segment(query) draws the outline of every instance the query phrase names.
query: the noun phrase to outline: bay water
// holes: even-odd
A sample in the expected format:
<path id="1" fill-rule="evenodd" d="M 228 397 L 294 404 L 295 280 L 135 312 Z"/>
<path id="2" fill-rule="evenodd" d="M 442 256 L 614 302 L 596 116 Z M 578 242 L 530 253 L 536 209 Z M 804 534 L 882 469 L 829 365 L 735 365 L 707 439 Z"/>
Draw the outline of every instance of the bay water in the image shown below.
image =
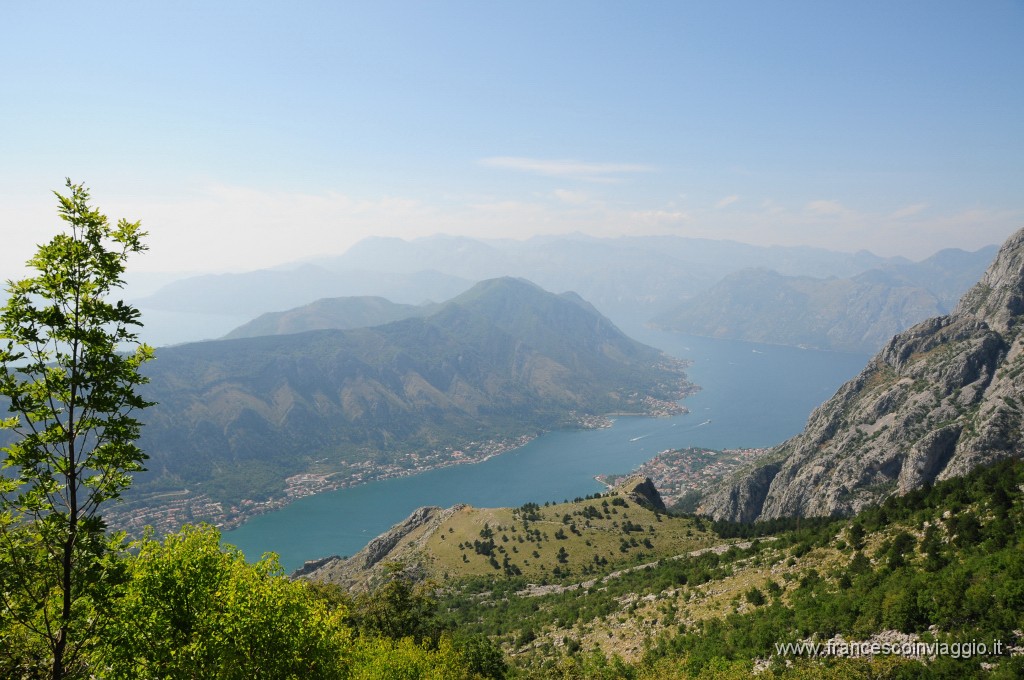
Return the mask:
<path id="1" fill-rule="evenodd" d="M 692 363 L 687 376 L 702 389 L 682 402 L 690 413 L 669 418 L 617 417 L 611 428 L 549 432 L 522 447 L 480 463 L 453 466 L 412 476 L 379 481 L 299 499 L 282 509 L 256 517 L 224 535 L 224 541 L 239 546 L 250 560 L 270 551 L 278 554 L 285 569 L 291 572 L 307 560 L 334 554 L 351 555 L 420 506 L 450 506 L 461 502 L 480 507 L 518 506 L 528 502 L 561 501 L 603 490 L 594 475 L 629 472 L 665 449 L 695 446 L 713 448 L 767 447 L 782 442 L 802 429 L 810 412 L 865 366 L 869 356 L 698 337 L 631 328 L 632 337 Z"/>

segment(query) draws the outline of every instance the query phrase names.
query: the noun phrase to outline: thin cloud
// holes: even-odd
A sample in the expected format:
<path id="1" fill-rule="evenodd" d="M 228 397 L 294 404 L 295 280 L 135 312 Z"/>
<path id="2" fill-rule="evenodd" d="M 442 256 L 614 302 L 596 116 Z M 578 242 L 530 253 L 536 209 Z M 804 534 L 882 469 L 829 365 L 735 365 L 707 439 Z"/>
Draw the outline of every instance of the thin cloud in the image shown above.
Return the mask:
<path id="1" fill-rule="evenodd" d="M 700 208 L 690 208 L 685 200 L 650 203 L 605 202 L 598 194 L 562 187 L 523 196 L 512 193 L 415 198 L 401 194 L 381 195 L 348 194 L 335 191 L 311 192 L 270 191 L 261 188 L 210 183 L 176 197 L 97 193 L 97 202 L 111 218 L 142 219 L 151 250 L 132 265 L 139 271 L 245 271 L 319 255 L 342 252 L 367 236 L 388 236 L 409 239 L 441 232 L 484 238 L 525 238 L 532 235 L 580 232 L 594 236 L 615 237 L 627 234 L 679 234 L 693 237 L 722 238 L 765 245 L 806 245 L 849 250 L 867 249 L 882 255 L 903 255 L 917 259 L 929 256 L 939 247 L 958 247 L 971 250 L 1001 241 L 1024 223 L 1022 210 L 994 210 L 977 207 L 950 211 L 931 206 L 903 220 L 892 220 L 893 213 L 910 214 L 913 203 L 876 212 L 857 211 L 836 200 L 802 200 L 787 204 L 779 199 L 744 197 L 726 210 L 715 210 L 721 191 L 699 201 Z M 26 259 L 35 251 L 35 244 L 49 239 L 55 226 L 50 196 L 41 191 L 35 196 L 0 193 L 3 223 L 16 224 L 0 253 L 0 272 L 7 278 L 20 276 Z"/>
<path id="2" fill-rule="evenodd" d="M 479 161 L 482 166 L 506 169 L 553 177 L 569 178 L 595 182 L 611 182 L 620 181 L 618 175 L 653 172 L 654 168 L 650 165 L 622 163 L 596 163 L 565 159 L 539 159 L 522 157 L 501 156 L 484 158 Z"/>
<path id="3" fill-rule="evenodd" d="M 583 192 L 579 192 L 561 189 L 559 189 L 554 191 L 552 195 L 560 202 L 570 205 L 582 205 L 588 203 L 591 199 L 587 193 Z"/>
<path id="4" fill-rule="evenodd" d="M 736 202 L 740 199 L 739 195 L 734 194 L 725 197 L 716 203 L 716 208 L 722 209 Z"/>
<path id="5" fill-rule="evenodd" d="M 628 214 L 629 222 L 639 225 L 650 227 L 663 227 L 677 225 L 687 223 L 691 221 L 691 215 L 685 211 L 675 210 L 644 210 L 642 211 L 633 211 Z"/>
<path id="6" fill-rule="evenodd" d="M 805 210 L 813 215 L 822 216 L 836 216 L 843 215 L 848 213 L 847 209 L 839 202 L 831 200 L 816 200 L 810 202 L 805 206 Z"/>
<path id="7" fill-rule="evenodd" d="M 902 219 L 916 215 L 929 207 L 927 203 L 915 203 L 917 204 L 908 205 L 893 212 L 889 217 L 894 220 Z"/>

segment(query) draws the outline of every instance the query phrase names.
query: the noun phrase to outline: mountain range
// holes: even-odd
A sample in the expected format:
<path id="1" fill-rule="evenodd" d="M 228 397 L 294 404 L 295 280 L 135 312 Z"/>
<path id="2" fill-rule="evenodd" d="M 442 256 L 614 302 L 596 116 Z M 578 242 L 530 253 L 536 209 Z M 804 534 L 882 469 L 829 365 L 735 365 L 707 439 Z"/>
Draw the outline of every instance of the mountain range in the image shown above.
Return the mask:
<path id="1" fill-rule="evenodd" d="M 578 677 L 750 677 L 767 671 L 780 677 L 1020 677 L 1024 652 L 1020 624 L 1022 581 L 1024 442 L 1024 228 L 1006 242 L 984 274 L 949 313 L 926 320 L 891 338 L 859 374 L 812 414 L 805 429 L 705 496 L 698 511 L 713 518 L 667 514 L 650 480 L 634 477 L 610 492 L 559 503 L 528 503 L 518 508 L 422 507 L 350 558 L 331 557 L 310 562 L 294 575 L 319 582 L 322 588 L 370 589 L 367 601 L 426 578 L 423 592 L 440 593 L 440 610 L 461 633 L 484 633 L 500 644 L 511 664 L 526 677 L 550 677 L 551 671 L 569 669 Z M 965 640 L 985 643 L 962 655 Z"/>
<path id="2" fill-rule="evenodd" d="M 996 246 L 969 253 L 956 249 L 944 250 L 918 263 L 883 264 L 850 277 L 817 278 L 808 276 L 787 276 L 765 268 L 745 269 L 728 275 L 707 290 L 654 317 L 651 322 L 655 327 L 704 336 L 862 353 L 876 352 L 892 335 L 926 318 L 950 312 L 958 299 L 983 273 L 995 254 Z"/>
<path id="3" fill-rule="evenodd" d="M 414 470 L 428 459 L 437 464 L 454 462 L 455 449 L 478 447 L 487 440 L 512 440 L 609 412 L 649 413 L 656 409 L 678 410 L 675 402 L 687 388 L 682 363 L 629 338 L 576 294 L 554 295 L 523 279 L 504 278 L 484 281 L 425 315 L 373 327 L 344 330 L 334 329 L 196 343 L 158 349 L 155 360 L 146 365 L 145 397 L 159 404 L 146 412 L 142 447 L 149 453 L 148 472 L 137 478 L 132 494 L 188 490 L 228 502 L 282 496 L 289 475 L 313 471 L 331 476 L 360 463 Z"/>
<path id="4" fill-rule="evenodd" d="M 303 306 L 281 312 L 268 312 L 234 329 L 225 335 L 225 339 L 291 334 L 313 330 L 334 329 L 347 329 L 376 326 L 416 316 L 425 316 L 439 309 L 439 304 L 412 305 L 395 303 L 378 296 L 357 296 L 351 297 L 324 298 Z"/>
<path id="5" fill-rule="evenodd" d="M 756 468 L 747 470 L 707 496 L 700 510 L 714 517 L 745 521 L 778 517 L 850 514 L 882 500 L 951 477 L 962 475 L 976 466 L 1024 454 L 1024 341 L 1020 331 L 1024 312 L 1024 233 L 1022 229 L 1007 240 L 979 282 L 964 294 L 951 314 L 930 318 L 893 337 L 857 376 L 811 414 L 805 431 L 774 449 Z"/>
<path id="6" fill-rule="evenodd" d="M 398 304 L 418 305 L 450 298 L 469 289 L 476 281 L 507 276 L 524 277 L 551 291 L 574 290 L 620 327 L 634 330 L 653 320 L 655 324 L 696 334 L 872 352 L 892 333 L 931 315 L 946 312 L 983 270 L 993 252 L 943 251 L 920 263 L 876 256 L 868 252 L 846 253 L 806 247 L 762 247 L 728 241 L 665 236 L 598 238 L 579 235 L 536 237 L 524 241 L 489 240 L 437 235 L 418 239 L 368 238 L 341 254 L 252 272 L 201 276 L 174 281 L 143 298 L 132 298 L 150 320 L 151 345 L 220 336 L 247 318 L 294 309 L 326 298 L 377 296 Z M 300 328 L 339 327 L 334 321 L 312 321 Z M 853 312 L 841 320 L 836 310 Z M 291 328 L 285 323 L 270 332 Z"/>
<path id="7" fill-rule="evenodd" d="M 356 296 L 380 296 L 397 303 L 418 305 L 426 302 L 449 299 L 471 287 L 477 279 L 464 279 L 430 270 L 402 273 L 354 268 L 336 271 L 310 262 L 292 267 L 260 270 L 242 273 L 210 274 L 179 279 L 134 302 L 142 308 L 176 312 L 211 314 L 242 314 L 255 316 L 274 311 L 282 311 L 327 297 Z"/>
<path id="8" fill-rule="evenodd" d="M 420 305 L 424 302 L 446 300 L 469 289 L 476 281 L 507 276 L 524 277 L 551 291 L 574 290 L 619 325 L 643 324 L 652 316 L 711 286 L 726 274 L 745 267 L 766 267 L 787 275 L 824 276 L 850 276 L 883 264 L 907 262 L 899 258 L 881 258 L 865 251 L 852 254 L 805 247 L 760 247 L 735 242 L 667 236 L 603 239 L 579 235 L 536 237 L 524 241 L 490 240 L 440 235 L 409 240 L 375 237 L 358 242 L 345 253 L 253 272 L 198 276 L 177 280 L 134 302 L 146 311 L 236 315 L 283 311 L 329 297 L 382 296 L 395 303 Z"/>

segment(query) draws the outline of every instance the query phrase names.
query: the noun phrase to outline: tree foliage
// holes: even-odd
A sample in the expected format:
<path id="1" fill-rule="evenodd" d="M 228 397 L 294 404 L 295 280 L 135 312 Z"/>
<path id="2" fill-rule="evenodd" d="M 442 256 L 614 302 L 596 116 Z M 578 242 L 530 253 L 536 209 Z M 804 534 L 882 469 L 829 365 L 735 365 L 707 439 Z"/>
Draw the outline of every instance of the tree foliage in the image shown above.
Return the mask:
<path id="1" fill-rule="evenodd" d="M 345 625 L 346 609 L 329 606 L 325 599 L 312 596 L 305 583 L 288 580 L 273 554 L 250 566 L 237 548 L 221 547 L 219 532 L 209 525 L 189 526 L 161 542 L 149 537 L 136 544 L 137 555 L 127 561 L 127 580 L 117 591 L 92 667 L 101 677 L 135 679 L 175 677 L 238 679 L 338 678 L 348 676 L 352 631 Z"/>
<path id="2" fill-rule="evenodd" d="M 436 618 L 437 603 L 431 594 L 433 584 L 415 584 L 403 571 L 403 566 L 397 562 L 387 565 L 384 583 L 372 591 L 358 595 L 353 602 L 353 619 L 361 634 L 365 636 L 396 639 L 411 638 L 418 644 L 436 645 L 443 629 Z"/>
<path id="3" fill-rule="evenodd" d="M 35 275 L 8 284 L 9 299 L 0 313 L 0 394 L 13 415 L 0 422 L 15 440 L 6 447 L 0 479 L 0 563 L 3 616 L 20 626 L 3 628 L 33 650 L 37 665 L 43 664 L 44 648 L 52 678 L 64 678 L 80 664 L 85 645 L 99 621 L 95 613 L 113 574 L 109 558 L 122 539 L 106 534 L 100 511 L 104 503 L 121 495 L 146 457 L 135 443 L 141 430 L 135 413 L 149 405 L 135 390 L 144 380 L 138 369 L 152 356 L 150 347 L 138 342 L 139 311 L 109 296 L 122 285 L 127 257 L 145 250 L 140 223 L 121 220 L 114 226 L 90 204 L 88 190 L 67 180 L 68 195 L 57 194 L 60 216 L 68 229 L 40 247 L 27 264 Z"/>

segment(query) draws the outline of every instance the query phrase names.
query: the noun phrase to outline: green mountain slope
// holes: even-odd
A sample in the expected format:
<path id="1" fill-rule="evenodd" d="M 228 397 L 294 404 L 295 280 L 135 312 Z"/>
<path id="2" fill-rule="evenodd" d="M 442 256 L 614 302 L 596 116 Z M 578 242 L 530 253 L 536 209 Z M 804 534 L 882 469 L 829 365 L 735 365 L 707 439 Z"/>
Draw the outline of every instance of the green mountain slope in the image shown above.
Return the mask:
<path id="1" fill-rule="evenodd" d="M 426 318 L 412 318 L 373 328 L 313 331 L 299 334 L 198 343 L 161 349 L 148 369 L 146 396 L 160 404 L 147 412 L 142 445 L 150 455 L 149 472 L 138 476 L 132 497 L 161 492 L 201 495 L 222 505 L 284 496 L 288 476 L 306 472 L 340 476 L 342 481 L 368 477 L 385 467 L 395 474 L 420 467 L 453 462 L 452 448 L 478 449 L 489 440 L 509 440 L 574 423 L 584 415 L 614 412 L 651 412 L 653 403 L 671 410 L 686 388 L 682 364 L 630 339 L 576 296 L 551 294 L 524 280 L 503 279 L 482 283 Z"/>
<path id="2" fill-rule="evenodd" d="M 325 298 L 300 307 L 281 312 L 266 313 L 226 334 L 223 339 L 232 339 L 274 335 L 292 334 L 313 330 L 336 329 L 350 329 L 377 326 L 407 318 L 428 315 L 437 309 L 438 305 L 410 305 L 393 303 L 383 297 L 369 296 Z"/>
<path id="3" fill-rule="evenodd" d="M 333 557 L 311 562 L 297 574 L 311 581 L 337 584 L 347 589 L 365 589 L 385 580 L 393 563 L 402 563 L 408 575 L 419 580 L 446 582 L 474 576 L 520 575 L 533 580 L 601 575 L 615 569 L 628 569 L 646 561 L 708 547 L 713 536 L 697 529 L 694 520 L 668 516 L 659 494 L 649 479 L 632 477 L 609 493 L 541 506 L 529 503 L 519 508 L 476 508 L 464 505 L 443 509 L 435 507 L 418 508 L 405 520 L 372 541 L 352 558 Z"/>
<path id="4" fill-rule="evenodd" d="M 1002 462 L 886 502 L 848 519 L 787 520 L 753 525 L 667 517 L 654 524 L 656 536 L 677 522 L 689 527 L 693 545 L 678 552 L 649 551 L 625 569 L 623 563 L 563 574 L 508 574 L 500 565 L 506 554 L 517 560 L 526 553 L 507 525 L 488 524 L 496 547 L 505 547 L 490 575 L 478 575 L 475 543 L 470 549 L 461 578 L 452 566 L 442 588 L 437 616 L 462 635 L 485 634 L 503 648 L 514 678 L 746 678 L 757 672 L 787 678 L 1019 677 L 1024 668 L 1024 498 L 1024 461 Z M 459 520 L 448 518 L 421 546 L 461 537 Z M 585 499 L 572 504 L 538 508 L 551 514 L 594 505 Z M 495 522 L 521 522 L 521 515 L 493 515 Z M 640 509 L 629 501 L 619 512 L 638 513 Z M 585 537 L 569 537 L 586 551 Z"/>

